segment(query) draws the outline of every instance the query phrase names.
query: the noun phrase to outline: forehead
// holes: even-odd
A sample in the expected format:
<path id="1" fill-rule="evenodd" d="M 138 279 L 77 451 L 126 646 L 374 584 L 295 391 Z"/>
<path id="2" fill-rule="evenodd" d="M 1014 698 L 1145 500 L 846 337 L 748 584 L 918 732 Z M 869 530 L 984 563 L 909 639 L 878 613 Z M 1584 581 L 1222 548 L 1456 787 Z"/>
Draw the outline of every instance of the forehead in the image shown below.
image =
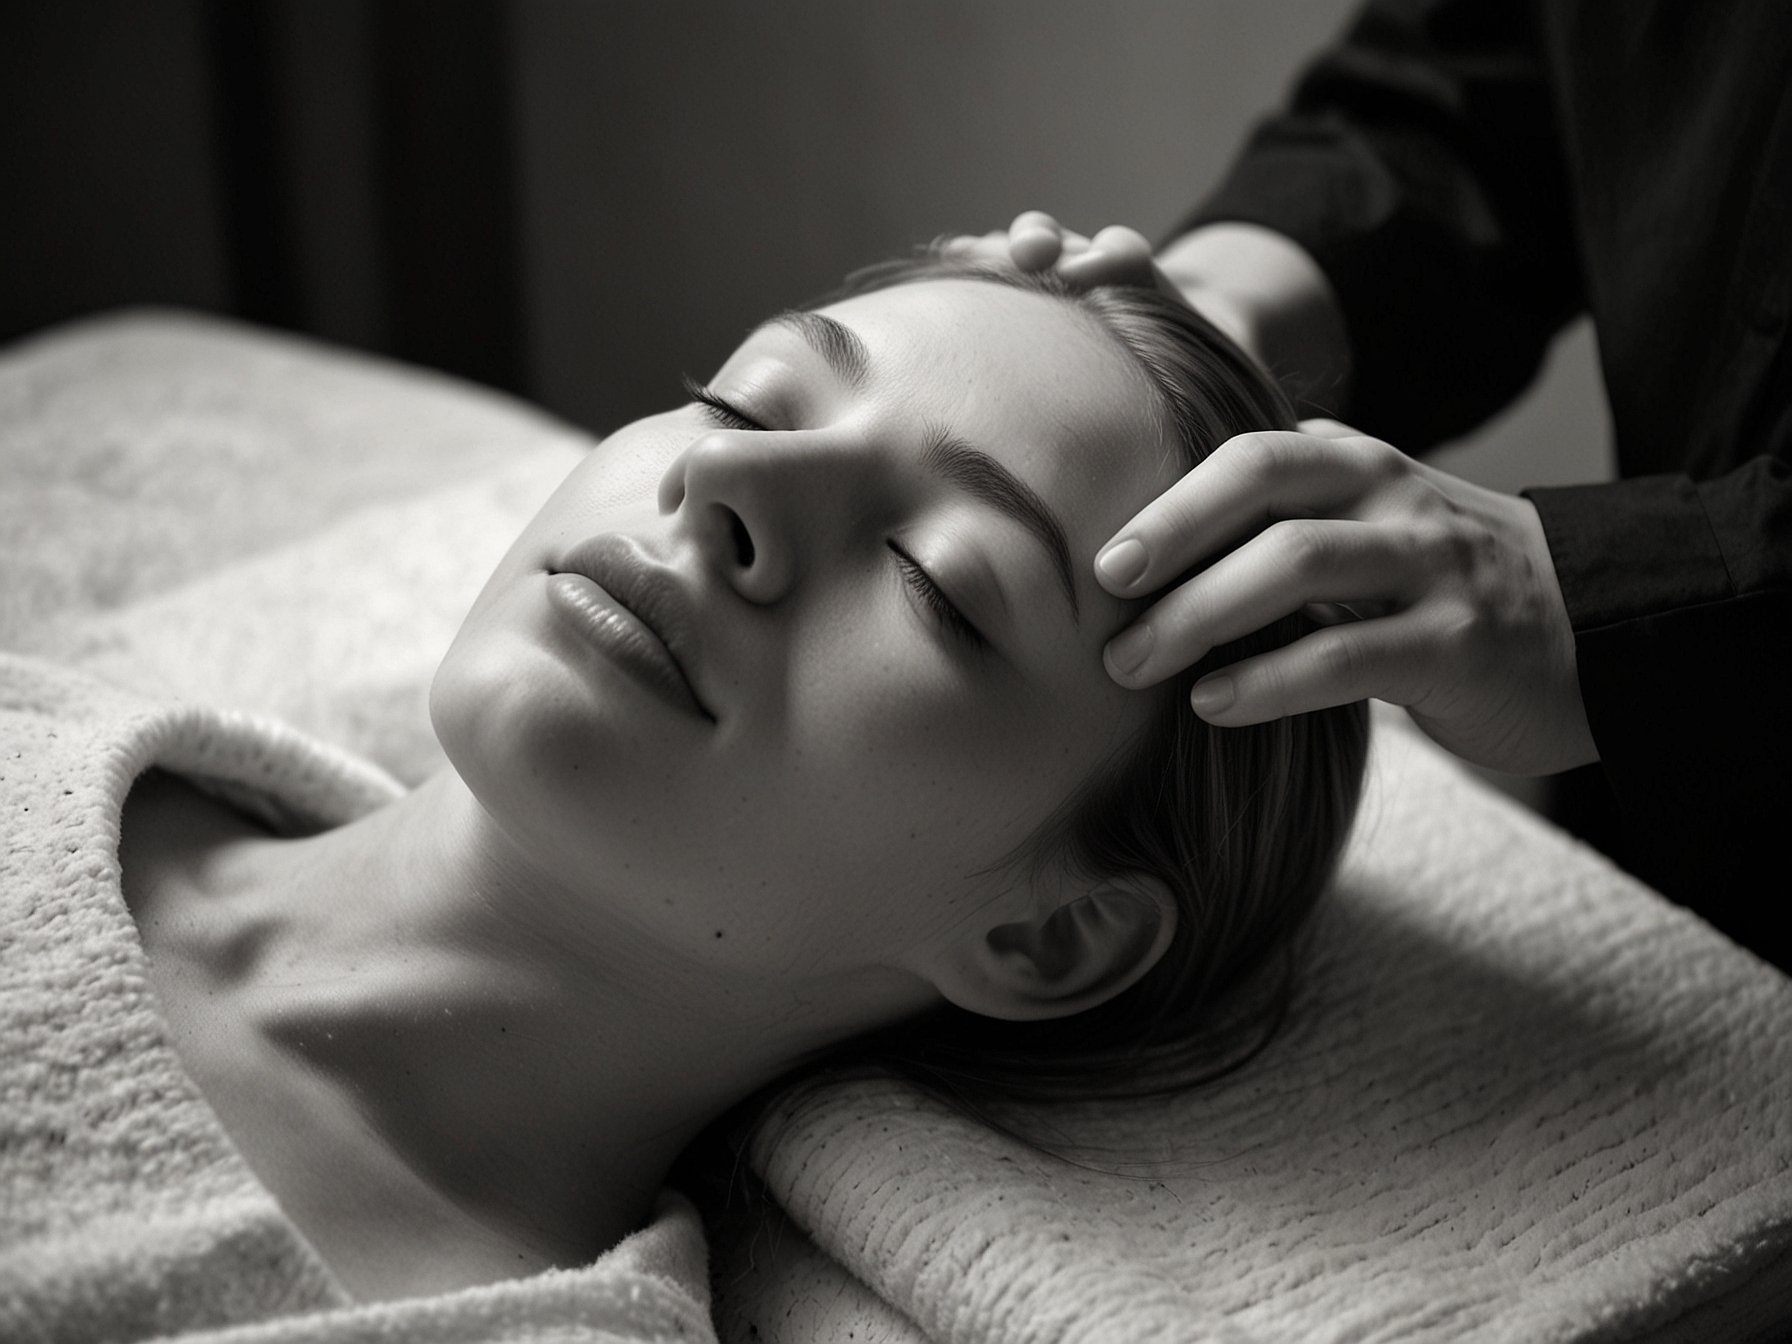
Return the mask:
<path id="1" fill-rule="evenodd" d="M 1127 352 L 1088 313 L 1056 297 L 985 281 L 946 279 L 915 282 L 844 300 L 823 310 L 862 338 L 870 357 L 868 389 L 877 399 L 892 401 L 925 424 L 963 438 L 1003 462 L 1062 510 L 1077 550 L 1089 553 L 1181 473 L 1149 385 Z"/>

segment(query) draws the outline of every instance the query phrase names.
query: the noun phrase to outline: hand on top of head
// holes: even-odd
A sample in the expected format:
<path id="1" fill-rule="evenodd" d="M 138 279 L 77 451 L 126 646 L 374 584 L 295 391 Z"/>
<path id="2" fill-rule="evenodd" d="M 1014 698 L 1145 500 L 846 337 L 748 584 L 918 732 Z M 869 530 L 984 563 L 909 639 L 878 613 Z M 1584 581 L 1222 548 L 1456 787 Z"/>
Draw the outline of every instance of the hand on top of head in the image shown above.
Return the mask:
<path id="1" fill-rule="evenodd" d="M 1042 211 L 1031 210 L 1020 213 L 1007 229 L 976 236 L 960 236 L 947 241 L 947 253 L 993 264 L 1009 264 L 1024 272 L 1054 271 L 1074 286 L 1131 285 L 1153 288 L 1186 303 L 1185 296 L 1154 263 L 1152 246 L 1139 231 L 1123 225 L 1109 225 L 1089 238 L 1065 227 L 1055 217 Z"/>

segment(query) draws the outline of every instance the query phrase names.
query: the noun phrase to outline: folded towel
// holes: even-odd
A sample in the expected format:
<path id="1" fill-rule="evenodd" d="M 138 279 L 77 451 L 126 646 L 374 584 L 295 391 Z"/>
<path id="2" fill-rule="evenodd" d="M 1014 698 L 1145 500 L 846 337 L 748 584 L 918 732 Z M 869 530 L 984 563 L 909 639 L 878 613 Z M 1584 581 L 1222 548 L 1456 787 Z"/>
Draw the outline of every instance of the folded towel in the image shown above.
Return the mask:
<path id="1" fill-rule="evenodd" d="M 447 485 L 416 499 L 370 503 L 309 538 L 271 548 L 120 608 L 48 618 L 35 633 L 32 644 L 46 656 L 144 692 L 270 715 L 374 760 L 408 785 L 419 782 L 446 762 L 428 723 L 427 696 L 433 673 L 475 596 L 509 544 L 582 453 L 552 442 L 520 453 L 513 462 L 470 481 Z"/>
<path id="2" fill-rule="evenodd" d="M 591 438 L 511 398 L 431 372 L 198 315 L 144 311 L 79 322 L 9 346 L 0 355 L 0 570 L 0 648 L 36 650 L 35 635 L 48 619 L 111 610 L 316 533 L 367 507 L 405 500 L 515 464 L 519 454 L 556 448 L 575 453 L 589 447 Z"/>
<path id="3" fill-rule="evenodd" d="M 1792 1317 L 1792 982 L 1468 775 L 1393 714 L 1380 715 L 1365 811 L 1333 892 L 1318 916 L 1297 1005 L 1280 1038 L 1239 1074 L 1164 1103 L 1082 1108 L 1049 1117 L 1053 1135 L 1087 1165 L 1069 1166 L 989 1131 L 894 1083 L 835 1087 L 768 1128 L 750 1155 L 770 1192 L 815 1245 L 718 1252 L 718 1319 L 724 1339 L 1119 1340 L 1603 1340 L 1779 1337 Z M 876 1302 L 840 1283 L 848 1275 L 875 1291 Z M 817 1329 L 815 1303 L 837 1303 Z"/>
<path id="4" fill-rule="evenodd" d="M 135 777 L 153 765 L 175 771 L 294 834 L 343 823 L 398 795 L 401 787 L 383 772 L 276 723 L 203 707 L 156 704 L 48 663 L 0 654 L 0 1090 L 0 1338 L 9 1342 L 114 1341 L 261 1322 L 226 1337 L 329 1342 L 370 1339 L 711 1340 L 703 1238 L 693 1210 L 677 1196 L 662 1201 L 655 1224 L 590 1266 L 428 1299 L 357 1308 L 246 1165 L 181 1066 L 158 1015 L 144 957 L 120 888 L 117 841 L 125 798 Z"/>
<path id="5" fill-rule="evenodd" d="M 443 763 L 426 715 L 428 680 L 467 608 L 512 539 L 594 441 L 519 402 L 437 374 L 193 314 L 141 312 L 88 320 L 14 345 L 0 362 L 0 645 L 76 665 L 148 694 L 170 695 L 273 715 L 379 763 L 412 784 Z"/>

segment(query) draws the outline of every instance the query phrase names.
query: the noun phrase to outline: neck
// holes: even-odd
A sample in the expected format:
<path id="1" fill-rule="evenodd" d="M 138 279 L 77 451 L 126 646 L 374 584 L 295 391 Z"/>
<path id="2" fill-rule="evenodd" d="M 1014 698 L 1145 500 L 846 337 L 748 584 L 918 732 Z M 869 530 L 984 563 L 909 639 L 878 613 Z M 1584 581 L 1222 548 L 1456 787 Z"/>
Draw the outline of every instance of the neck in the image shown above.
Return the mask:
<path id="1" fill-rule="evenodd" d="M 592 918 L 589 894 L 556 890 L 505 837 L 450 771 L 405 799 L 354 825 L 301 841 L 256 841 L 239 846 L 229 887 L 234 928 L 213 943 L 237 950 L 211 966 L 272 1058 L 300 1065 L 335 1088 L 412 1173 L 485 1226 L 501 1228 L 555 1264 L 586 1260 L 640 1225 L 675 1156 L 708 1121 L 815 1050 L 879 1018 L 868 1004 L 862 1021 L 843 1021 L 837 1005 L 861 997 L 842 987 L 732 983 L 709 968 L 690 966 L 638 936 L 623 912 Z M 582 899 L 579 938 L 556 936 L 550 910 Z"/>

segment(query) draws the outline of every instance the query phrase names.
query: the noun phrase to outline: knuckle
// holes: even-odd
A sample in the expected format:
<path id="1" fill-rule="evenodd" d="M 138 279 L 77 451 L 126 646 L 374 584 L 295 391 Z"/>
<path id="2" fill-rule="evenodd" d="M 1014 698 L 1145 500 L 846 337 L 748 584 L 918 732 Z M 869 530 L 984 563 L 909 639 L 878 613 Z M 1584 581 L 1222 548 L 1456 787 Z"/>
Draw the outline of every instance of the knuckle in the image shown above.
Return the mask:
<path id="1" fill-rule="evenodd" d="M 1457 561 L 1461 555 L 1453 531 L 1436 519 L 1419 516 L 1412 519 L 1408 526 L 1400 531 L 1399 536 L 1421 565 L 1433 574 L 1454 573 L 1458 568 Z"/>
<path id="2" fill-rule="evenodd" d="M 1434 513 L 1418 518 L 1413 530 L 1414 539 L 1427 567 L 1436 574 L 1449 576 L 1459 582 L 1476 583 L 1486 571 L 1490 560 L 1488 538 L 1477 529 L 1463 525 L 1463 521 L 1452 513 Z"/>
<path id="3" fill-rule="evenodd" d="M 1286 576 L 1297 583 L 1310 581 L 1323 575 L 1335 568 L 1339 559 L 1337 541 L 1333 530 L 1310 520 L 1291 520 L 1275 524 L 1270 530 Z"/>
<path id="4" fill-rule="evenodd" d="M 1154 566 L 1161 563 L 1161 549 L 1194 534 L 1201 520 L 1201 511 L 1198 503 L 1199 495 L 1185 477 L 1148 506 L 1137 518 L 1133 530 L 1145 544 Z"/>
<path id="5" fill-rule="evenodd" d="M 1254 432 L 1236 436 L 1223 444 L 1216 452 L 1227 456 L 1225 460 L 1235 474 L 1247 478 L 1267 477 L 1276 474 L 1285 456 L 1284 437 L 1271 432 Z"/>
<path id="6" fill-rule="evenodd" d="M 1240 698 L 1251 704 L 1254 719 L 1277 718 L 1300 712 L 1311 697 L 1315 679 L 1312 666 L 1299 657 L 1296 650 L 1291 649 L 1259 658 L 1239 680 Z"/>
<path id="7" fill-rule="evenodd" d="M 1463 660 L 1480 661 L 1497 646 L 1501 639 L 1502 623 L 1487 607 L 1460 596 L 1439 604 L 1432 621 L 1434 636 L 1430 644 L 1435 666 L 1441 670 L 1444 666 Z"/>
<path id="8" fill-rule="evenodd" d="M 1384 485 L 1404 480 L 1410 475 L 1412 460 L 1397 449 L 1381 440 L 1365 437 L 1359 437 L 1343 441 L 1347 451 L 1351 453 L 1360 471 L 1369 478 Z"/>
<path id="9" fill-rule="evenodd" d="M 1315 642 L 1312 652 L 1315 673 L 1323 685 L 1351 698 L 1359 698 L 1370 674 L 1370 664 L 1363 643 L 1345 628 L 1334 628 L 1308 637 Z"/>
<path id="10" fill-rule="evenodd" d="M 1124 225 L 1109 225 L 1097 232 L 1091 239 L 1092 246 L 1102 251 L 1129 259 L 1135 259 L 1141 254 L 1149 252 L 1149 245 L 1138 232 Z"/>
<path id="11" fill-rule="evenodd" d="M 1483 567 L 1484 551 L 1480 538 L 1459 528 L 1446 529 L 1445 546 L 1453 569 L 1459 574 L 1469 577 L 1477 576 Z"/>
<path id="12" fill-rule="evenodd" d="M 1165 540 L 1185 536 L 1192 532 L 1200 521 L 1201 512 L 1195 496 L 1191 492 L 1175 494 L 1165 497 L 1159 521 L 1160 530 Z"/>
<path id="13" fill-rule="evenodd" d="M 1202 575 L 1182 584 L 1160 602 L 1147 616 L 1165 646 L 1180 654 L 1186 653 L 1200 644 L 1201 632 L 1209 626 L 1213 605 L 1209 584 Z"/>

